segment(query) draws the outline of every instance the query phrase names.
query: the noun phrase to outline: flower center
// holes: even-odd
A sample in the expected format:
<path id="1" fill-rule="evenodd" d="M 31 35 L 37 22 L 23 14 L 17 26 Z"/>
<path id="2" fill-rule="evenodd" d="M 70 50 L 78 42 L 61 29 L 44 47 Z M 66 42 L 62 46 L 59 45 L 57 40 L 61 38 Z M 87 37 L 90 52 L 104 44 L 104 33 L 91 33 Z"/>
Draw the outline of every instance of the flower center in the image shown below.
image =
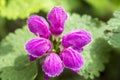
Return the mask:
<path id="1" fill-rule="evenodd" d="M 61 42 L 60 39 L 62 38 L 59 37 L 51 36 L 50 39 L 52 43 L 53 48 L 52 51 L 53 52 L 58 53 L 59 55 L 60 51 L 60 46 Z"/>

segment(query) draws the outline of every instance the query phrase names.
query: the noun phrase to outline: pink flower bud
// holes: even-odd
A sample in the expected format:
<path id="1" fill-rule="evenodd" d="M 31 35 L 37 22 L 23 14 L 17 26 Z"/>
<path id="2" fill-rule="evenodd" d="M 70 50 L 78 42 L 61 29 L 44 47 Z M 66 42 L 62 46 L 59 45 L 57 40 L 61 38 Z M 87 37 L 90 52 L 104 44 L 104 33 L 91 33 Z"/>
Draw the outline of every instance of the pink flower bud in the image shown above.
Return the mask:
<path id="1" fill-rule="evenodd" d="M 64 10 L 64 9 L 58 6 L 57 6 L 53 8 L 52 9 L 49 13 L 48 16 L 48 21 L 50 22 L 51 26 L 51 33 L 57 36 L 58 35 L 59 35 L 63 32 L 64 28 L 65 21 L 66 21 L 68 16 L 67 15 L 67 14 Z"/>
<path id="2" fill-rule="evenodd" d="M 45 19 L 43 17 L 35 15 L 33 15 L 29 17 L 28 22 L 28 26 L 30 31 L 36 35 L 40 35 L 38 36 L 45 38 L 49 38 L 50 34 L 49 26 Z"/>
<path id="3" fill-rule="evenodd" d="M 60 75 L 60 74 L 63 70 L 64 68 L 61 60 L 59 56 L 55 53 L 50 53 L 46 58 L 42 67 L 42 68 L 45 73 L 45 75 L 47 75 L 49 77 L 54 77 Z"/>
<path id="4" fill-rule="evenodd" d="M 31 40 L 26 43 L 26 46 L 25 46 L 29 56 L 30 56 L 30 60 L 32 61 L 33 60 L 37 57 L 40 57 L 44 54 L 50 51 L 52 47 L 52 43 L 47 39 L 43 38 L 35 38 Z"/>
<path id="5" fill-rule="evenodd" d="M 75 50 L 70 47 L 69 48 L 63 49 L 63 50 L 60 54 L 61 60 L 62 58 L 63 63 L 65 66 L 66 67 L 72 69 L 73 71 L 78 72 L 81 67 L 82 67 L 84 63 L 83 58 L 81 55 L 80 53 L 79 55 L 79 52 Z"/>
<path id="6" fill-rule="evenodd" d="M 62 37 L 62 46 L 66 48 L 71 47 L 75 49 L 80 52 L 82 51 L 82 47 L 83 47 L 89 43 L 91 42 L 91 37 L 90 33 L 86 32 L 88 31 L 83 30 L 79 30 L 77 31 L 71 32 L 67 34 Z"/>

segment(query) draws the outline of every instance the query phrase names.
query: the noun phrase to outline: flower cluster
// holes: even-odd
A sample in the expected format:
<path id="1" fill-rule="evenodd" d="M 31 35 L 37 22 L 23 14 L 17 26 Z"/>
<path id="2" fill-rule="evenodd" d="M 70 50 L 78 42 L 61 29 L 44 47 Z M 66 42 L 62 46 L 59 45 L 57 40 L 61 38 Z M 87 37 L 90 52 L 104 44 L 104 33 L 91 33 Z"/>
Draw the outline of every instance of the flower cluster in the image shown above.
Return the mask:
<path id="1" fill-rule="evenodd" d="M 71 32 L 63 36 L 62 39 L 60 39 L 58 38 L 60 34 L 64 31 L 64 25 L 68 17 L 64 9 L 58 6 L 56 6 L 50 11 L 47 17 L 48 20 L 50 24 L 50 26 L 47 22 L 43 17 L 35 15 L 30 16 L 28 19 L 28 26 L 30 31 L 36 35 L 40 37 L 32 39 L 31 40 L 27 42 L 25 46 L 31 61 L 35 60 L 36 58 L 40 59 L 41 57 L 45 56 L 45 58 L 43 62 L 42 69 L 45 73 L 45 80 L 49 80 L 50 77 L 54 77 L 60 75 L 63 71 L 64 67 L 68 68 L 76 72 L 79 72 L 79 69 L 83 66 L 84 62 L 82 55 L 80 54 L 83 50 L 83 47 L 88 44 L 91 40 L 91 36 L 87 31 L 83 30 L 79 30 Z M 54 36 L 54 40 L 53 38 Z"/>

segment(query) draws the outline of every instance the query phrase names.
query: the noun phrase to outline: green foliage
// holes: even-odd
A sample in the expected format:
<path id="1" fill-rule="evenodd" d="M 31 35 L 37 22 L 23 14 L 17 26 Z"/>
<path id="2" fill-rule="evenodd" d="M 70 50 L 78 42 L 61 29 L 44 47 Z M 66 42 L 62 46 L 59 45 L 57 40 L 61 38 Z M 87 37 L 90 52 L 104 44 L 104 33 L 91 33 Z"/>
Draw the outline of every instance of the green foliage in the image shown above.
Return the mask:
<path id="1" fill-rule="evenodd" d="M 32 13 L 38 12 L 38 11 L 42 9 L 47 9 L 45 8 L 49 9 L 52 8 L 50 7 L 54 5 L 52 5 L 53 3 L 49 0 L 48 1 L 42 0 L 6 0 L 6 4 L 4 8 L 1 9 L 1 11 L 0 15 L 4 17 L 8 17 L 6 18 L 11 19 L 22 18 L 22 19 L 27 17 Z"/>
<path id="2" fill-rule="evenodd" d="M 20 29 L 16 30 L 14 34 L 12 33 L 11 33 L 1 42 L 0 47 L 0 78 L 3 80 L 22 80 L 20 79 L 25 80 L 34 80 L 35 77 L 37 73 L 36 62 L 30 62 L 28 58 L 27 54 L 24 49 L 24 45 L 26 42 L 28 40 L 34 36 L 27 30 L 27 27 L 24 27 L 24 29 Z"/>
<path id="3" fill-rule="evenodd" d="M 120 7 L 120 1 L 118 0 L 102 0 L 99 2 L 95 0 L 68 0 L 60 1 L 62 0 L 0 0 L 0 16 L 2 17 L 6 17 L 8 19 L 16 19 L 20 18 L 22 19 L 27 18 L 30 14 L 37 13 L 42 10 L 43 11 L 47 12 L 54 6 L 59 5 L 65 8 L 65 10 L 70 11 L 75 11 L 79 13 L 86 13 L 90 14 L 94 16 L 96 15 L 100 17 L 102 17 L 106 15 L 107 16 L 105 17 L 110 16 L 111 13 L 119 7 Z"/>
<path id="4" fill-rule="evenodd" d="M 104 70 L 104 63 L 108 62 L 109 58 L 109 52 L 111 49 L 109 45 L 108 46 L 107 41 L 104 40 L 103 37 L 104 34 L 103 33 L 105 24 L 104 23 L 99 21 L 96 19 L 91 19 L 91 17 L 86 15 L 82 16 L 76 15 L 78 14 L 73 14 L 73 15 L 69 17 L 69 19 L 66 24 L 65 29 L 65 33 L 69 32 L 70 31 L 75 30 L 84 29 L 91 33 L 92 37 L 92 41 L 91 44 L 90 44 L 84 48 L 84 50 L 82 54 L 83 54 L 85 60 L 85 64 L 82 69 L 81 69 L 79 74 L 85 77 L 85 78 L 89 78 L 93 79 L 96 75 L 98 77 L 100 72 Z"/>
<path id="5" fill-rule="evenodd" d="M 5 0 L 0 0 L 0 11 L 3 7 L 4 9 L 5 4 Z"/>
<path id="6" fill-rule="evenodd" d="M 100 72 L 101 72 L 105 69 L 105 65 L 103 65 L 109 61 L 110 51 L 113 50 L 111 46 L 115 48 L 113 52 L 114 53 L 119 53 L 120 51 L 120 10 L 118 10 L 114 13 L 113 18 L 111 18 L 107 23 L 107 24 L 102 22 L 97 19 L 93 19 L 89 16 L 86 15 L 80 16 L 76 14 L 69 15 L 69 19 L 65 25 L 65 30 L 63 34 L 65 34 L 71 31 L 80 29 L 84 29 L 91 33 L 92 37 L 92 42 L 88 45 L 84 47 L 84 51 L 81 54 L 84 56 L 85 64 L 80 70 L 80 73 L 77 74 L 73 72 L 68 69 L 63 72 L 60 76 L 55 78 L 51 78 L 51 80 L 83 80 L 83 77 L 87 79 L 93 79 L 100 76 Z M 0 32 L 0 38 L 2 38 L 6 35 L 7 31 L 8 26 L 6 26 L 7 19 L 26 19 L 28 16 L 34 13 L 38 13 L 39 11 L 43 11 L 48 12 L 53 6 L 58 5 L 62 6 L 66 11 L 75 11 L 79 13 L 88 13 L 94 16 L 97 15 L 97 16 L 101 16 L 106 19 L 111 13 L 112 12 L 119 7 L 120 7 L 120 1 L 118 0 L 101 0 L 100 2 L 95 0 L 66 0 L 62 1 L 58 0 L 0 0 Z M 44 73 L 40 70 L 39 69 L 40 74 L 38 75 L 36 62 L 30 62 L 27 53 L 24 48 L 25 43 L 30 39 L 34 37 L 36 37 L 28 30 L 27 26 L 24 26 L 23 29 L 19 29 L 14 32 L 16 33 L 11 33 L 4 39 L 0 42 L 0 80 L 43 80 L 43 77 Z M 117 55 L 116 61 L 113 61 L 113 60 L 116 56 L 112 56 L 111 59 L 113 62 L 108 65 L 109 66 L 107 74 L 113 78 L 113 79 L 117 79 L 116 74 L 120 71 L 116 68 L 119 68 L 118 64 L 117 66 L 119 60 L 119 56 Z M 1 17 L 3 17 L 8 18 L 6 19 L 2 18 Z M 112 68 L 112 72 L 110 72 L 111 70 Z M 68 76 L 72 76 L 72 78 L 70 77 Z"/>
<path id="7" fill-rule="evenodd" d="M 53 0 L 50 1 L 54 1 L 56 4 L 61 6 L 65 8 L 65 10 L 70 11 L 78 9 L 76 8 L 81 8 L 82 6 L 82 2 L 79 0 L 73 0 L 75 1 L 71 0 L 63 0 L 65 1 L 57 0 L 55 1 Z"/>
<path id="8" fill-rule="evenodd" d="M 90 6 L 91 4 L 94 10 L 92 10 L 97 12 L 94 12 L 100 15 L 109 14 L 108 12 L 112 12 L 118 8 L 119 6 L 120 8 L 120 1 L 118 0 L 103 0 L 99 1 L 95 0 L 86 0 L 86 2 L 90 4 Z"/>
<path id="9" fill-rule="evenodd" d="M 57 5 L 62 6 L 66 10 L 72 12 L 85 13 L 90 14 L 94 16 L 104 17 L 104 19 L 111 15 L 111 13 L 119 7 L 120 7 L 120 1 L 118 0 L 102 0 L 99 2 L 95 0 L 67 0 L 62 1 L 60 0 L 0 0 L 0 16 L 2 17 L 6 17 L 8 19 L 14 19 L 14 20 L 19 18 L 22 19 L 27 18 L 30 14 L 37 13 L 42 10 L 43 11 L 48 12 L 52 7 Z"/>
<path id="10" fill-rule="evenodd" d="M 24 46 L 27 41 L 28 40 L 34 37 L 28 30 L 26 25 L 23 29 L 20 29 L 16 30 L 14 34 L 10 34 L 1 42 L 0 47 L 0 73 L 0 78 L 3 80 L 34 80 L 34 79 L 36 76 L 36 66 L 35 62 L 29 62 L 29 60 L 27 54 L 24 49 Z M 85 78 L 89 78 L 93 79 L 95 76 L 99 76 L 99 73 L 104 70 L 104 63 L 108 62 L 109 56 L 110 47 L 109 46 L 105 40 L 103 38 L 103 33 L 105 24 L 103 22 L 99 21 L 96 19 L 91 19 L 91 17 L 86 15 L 82 16 L 76 15 L 78 14 L 72 14 L 74 15 L 70 15 L 68 20 L 65 26 L 65 29 L 64 34 L 71 31 L 72 30 L 80 29 L 84 29 L 90 32 L 92 36 L 92 41 L 88 46 L 84 47 L 84 51 L 80 54 L 83 54 L 85 61 L 85 65 L 81 69 L 79 74 L 85 77 Z M 57 78 L 54 80 L 58 80 Z"/>
<path id="11" fill-rule="evenodd" d="M 64 7 L 65 9 L 71 11 L 69 10 L 75 9 L 75 8 L 80 6 L 79 2 L 78 1 L 80 0 L 71 1 L 73 0 L 64 0 L 64 3 L 63 1 L 49 0 L 1 0 L 0 12 L 1 10 L 0 16 L 5 17 L 9 19 L 15 19 L 19 18 L 23 19 L 27 17 L 31 14 L 33 13 L 37 13 L 41 10 L 47 11 L 48 12 L 52 7 L 56 5 L 60 5 Z"/>
<path id="12" fill-rule="evenodd" d="M 107 39 L 109 44 L 116 48 L 120 48 L 120 10 L 118 10 L 114 13 L 114 17 L 108 21 L 107 27 L 105 33 Z"/>

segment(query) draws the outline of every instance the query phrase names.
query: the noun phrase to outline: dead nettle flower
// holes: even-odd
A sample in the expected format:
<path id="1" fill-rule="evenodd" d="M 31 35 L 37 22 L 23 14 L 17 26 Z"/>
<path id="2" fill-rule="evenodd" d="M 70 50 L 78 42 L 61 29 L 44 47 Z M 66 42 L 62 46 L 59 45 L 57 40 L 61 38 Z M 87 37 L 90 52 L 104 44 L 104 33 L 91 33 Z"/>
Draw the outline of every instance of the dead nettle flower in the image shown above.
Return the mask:
<path id="1" fill-rule="evenodd" d="M 64 25 L 68 17 L 67 14 L 64 9 L 58 6 L 56 6 L 50 11 L 47 17 L 47 18 L 50 23 L 50 27 L 48 24 L 46 20 L 40 16 L 34 15 L 30 16 L 28 19 L 28 26 L 30 31 L 36 35 L 40 36 L 38 37 L 40 38 L 36 38 L 32 39 L 26 43 L 25 48 L 26 46 L 26 51 L 27 51 L 30 58 L 30 61 L 36 60 L 38 57 L 39 61 L 43 56 L 43 55 L 47 55 L 46 56 L 43 62 L 42 68 L 45 73 L 45 80 L 49 80 L 51 76 L 52 77 L 55 77 L 61 74 L 61 72 L 63 72 L 64 67 L 68 68 L 76 72 L 79 72 L 79 69 L 83 66 L 84 62 L 82 55 L 80 54 L 83 50 L 83 47 L 89 43 L 90 43 L 91 39 L 91 34 L 84 30 L 79 30 L 71 32 L 67 34 L 62 37 L 62 41 L 58 40 L 59 38 L 56 41 L 56 38 L 50 38 L 49 40 L 49 37 L 59 37 L 59 35 L 63 32 L 64 28 Z M 62 48 L 60 50 L 60 45 L 64 46 L 63 47 L 63 51 Z M 57 44 L 60 43 L 62 44 Z M 55 48 L 56 47 L 58 48 Z"/>

